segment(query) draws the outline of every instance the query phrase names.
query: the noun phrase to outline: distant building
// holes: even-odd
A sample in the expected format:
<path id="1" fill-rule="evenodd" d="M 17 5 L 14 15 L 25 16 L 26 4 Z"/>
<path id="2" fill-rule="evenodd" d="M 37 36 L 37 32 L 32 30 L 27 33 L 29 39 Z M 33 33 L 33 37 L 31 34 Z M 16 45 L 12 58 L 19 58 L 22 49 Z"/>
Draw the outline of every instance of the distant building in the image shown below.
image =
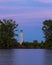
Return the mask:
<path id="1" fill-rule="evenodd" d="M 20 44 L 22 44 L 24 40 L 23 37 L 23 30 L 20 30 Z"/>

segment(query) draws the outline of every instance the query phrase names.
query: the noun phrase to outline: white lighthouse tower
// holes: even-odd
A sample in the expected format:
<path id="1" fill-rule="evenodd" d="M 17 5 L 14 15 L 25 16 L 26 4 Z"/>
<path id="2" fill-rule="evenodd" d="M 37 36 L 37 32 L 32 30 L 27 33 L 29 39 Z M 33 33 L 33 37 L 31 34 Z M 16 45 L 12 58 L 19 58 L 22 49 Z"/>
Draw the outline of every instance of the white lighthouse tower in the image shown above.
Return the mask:
<path id="1" fill-rule="evenodd" d="M 23 30 L 20 30 L 20 44 L 22 44 L 24 40 L 23 37 Z"/>

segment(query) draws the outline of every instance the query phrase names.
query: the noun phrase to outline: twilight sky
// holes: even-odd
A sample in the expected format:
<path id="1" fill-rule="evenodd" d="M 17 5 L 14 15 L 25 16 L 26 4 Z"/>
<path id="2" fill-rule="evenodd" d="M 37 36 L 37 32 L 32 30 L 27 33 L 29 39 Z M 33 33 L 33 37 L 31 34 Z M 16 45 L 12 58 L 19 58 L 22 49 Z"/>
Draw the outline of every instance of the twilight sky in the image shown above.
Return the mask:
<path id="1" fill-rule="evenodd" d="M 19 31 L 22 29 L 24 33 L 24 41 L 30 41 L 30 42 L 34 40 L 38 40 L 39 41 L 43 40 L 43 34 L 41 28 L 42 28 L 42 24 L 45 19 L 52 19 L 52 0 L 0 0 L 0 19 L 6 18 L 7 19 L 11 18 L 12 19 L 16 21 L 19 25 L 18 30 L 19 28 Z M 19 36 L 18 39 L 19 41 Z"/>

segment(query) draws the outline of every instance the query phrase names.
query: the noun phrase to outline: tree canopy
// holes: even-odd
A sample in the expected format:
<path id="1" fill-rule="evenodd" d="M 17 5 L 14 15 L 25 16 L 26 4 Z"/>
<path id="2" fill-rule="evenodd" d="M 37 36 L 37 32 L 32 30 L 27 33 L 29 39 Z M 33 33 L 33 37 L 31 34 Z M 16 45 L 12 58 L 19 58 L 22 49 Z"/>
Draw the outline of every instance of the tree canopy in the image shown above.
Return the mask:
<path id="1" fill-rule="evenodd" d="M 43 23 L 43 27 L 42 28 L 44 35 L 45 40 L 48 44 L 49 43 L 50 46 L 52 46 L 52 20 L 45 20 Z"/>
<path id="2" fill-rule="evenodd" d="M 14 33 L 16 32 L 14 31 L 18 31 L 16 29 L 18 25 L 19 24 L 15 24 L 17 23 L 11 19 L 5 20 L 7 19 L 2 19 L 4 20 L 0 20 L 0 43 L 3 47 L 7 47 L 11 46 L 13 42 L 16 42 L 16 39 L 13 37 L 19 35 Z"/>

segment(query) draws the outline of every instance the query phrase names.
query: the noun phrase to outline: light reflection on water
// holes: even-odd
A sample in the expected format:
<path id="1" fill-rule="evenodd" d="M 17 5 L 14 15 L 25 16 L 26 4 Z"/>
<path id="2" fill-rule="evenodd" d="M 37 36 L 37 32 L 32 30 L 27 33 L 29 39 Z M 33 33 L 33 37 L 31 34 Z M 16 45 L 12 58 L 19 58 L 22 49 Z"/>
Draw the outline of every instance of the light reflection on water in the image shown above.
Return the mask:
<path id="1" fill-rule="evenodd" d="M 45 50 L 47 49 L 0 49 L 0 65 L 52 65 L 52 50 L 47 50 L 49 49 Z"/>

